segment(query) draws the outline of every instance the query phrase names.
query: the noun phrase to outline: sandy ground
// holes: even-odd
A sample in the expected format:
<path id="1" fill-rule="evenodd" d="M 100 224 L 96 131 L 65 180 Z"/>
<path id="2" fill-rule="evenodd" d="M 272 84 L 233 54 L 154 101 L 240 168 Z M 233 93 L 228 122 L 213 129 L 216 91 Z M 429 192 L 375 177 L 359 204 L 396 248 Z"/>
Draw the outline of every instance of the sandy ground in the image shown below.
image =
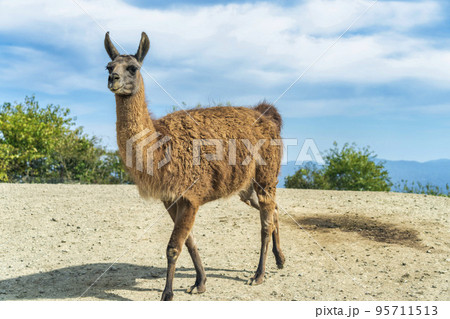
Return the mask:
<path id="1" fill-rule="evenodd" d="M 277 270 L 272 253 L 268 256 L 266 281 L 260 286 L 249 286 L 245 284 L 256 268 L 259 255 L 260 229 L 258 212 L 242 203 L 235 197 L 210 203 L 201 207 L 197 217 L 194 232 L 208 277 L 206 294 L 190 295 L 184 291 L 195 281 L 195 273 L 186 248 L 179 259 L 174 284 L 175 300 L 449 300 L 450 237 L 449 226 L 450 199 L 423 195 L 388 193 L 293 190 L 279 189 L 278 202 L 281 209 L 281 244 L 287 259 L 285 269 Z M 34 185 L 0 184 L 0 300 L 159 300 L 165 281 L 165 250 L 173 224 L 160 202 L 140 200 L 135 186 L 60 185 Z M 113 262 L 117 262 L 93 285 L 92 284 Z"/>

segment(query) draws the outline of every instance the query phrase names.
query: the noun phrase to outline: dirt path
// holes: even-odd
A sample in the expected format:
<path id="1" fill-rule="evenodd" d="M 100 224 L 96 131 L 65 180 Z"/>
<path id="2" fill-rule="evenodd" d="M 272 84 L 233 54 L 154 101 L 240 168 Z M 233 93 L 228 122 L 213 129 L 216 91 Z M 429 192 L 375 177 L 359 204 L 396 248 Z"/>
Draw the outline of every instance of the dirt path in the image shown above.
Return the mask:
<path id="1" fill-rule="evenodd" d="M 318 191 L 280 189 L 278 193 L 278 202 L 296 221 L 281 211 L 281 241 L 287 260 L 285 269 L 277 270 L 273 256 L 269 255 L 267 265 L 268 273 L 264 284 L 255 287 L 244 284 L 256 268 L 259 254 L 260 233 L 258 212 L 242 203 L 236 197 L 207 204 L 200 209 L 194 229 L 200 252 L 207 271 L 207 292 L 201 295 L 189 295 L 183 291 L 195 281 L 195 272 L 186 249 L 179 259 L 174 285 L 176 300 L 449 300 L 450 240 L 449 221 L 450 199 L 430 196 L 388 193 Z M 118 258 L 117 263 L 83 295 L 82 300 L 158 300 L 165 283 L 165 250 L 172 226 L 171 220 L 159 201 L 146 202 L 140 199 L 134 186 L 36 185 L 0 184 L 0 300 L 32 299 L 75 300 Z"/>

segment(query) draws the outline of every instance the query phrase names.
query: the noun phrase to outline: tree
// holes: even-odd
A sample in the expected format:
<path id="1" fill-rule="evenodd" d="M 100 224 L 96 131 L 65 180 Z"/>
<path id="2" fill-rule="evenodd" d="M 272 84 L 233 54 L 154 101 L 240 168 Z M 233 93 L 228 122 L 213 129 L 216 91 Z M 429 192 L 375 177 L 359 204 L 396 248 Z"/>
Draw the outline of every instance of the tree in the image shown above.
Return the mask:
<path id="1" fill-rule="evenodd" d="M 391 184 L 387 170 L 385 170 L 383 162 L 376 162 L 377 155 L 367 147 L 358 150 L 355 144 L 350 145 L 347 143 L 340 149 L 335 141 L 333 147 L 326 156 L 326 168 L 324 173 L 324 177 L 327 181 L 331 189 L 342 190 L 386 191 L 390 191 Z"/>
<path id="2" fill-rule="evenodd" d="M 391 183 L 387 172 L 384 168 L 384 163 L 376 160 L 377 155 L 367 147 L 360 149 L 354 144 L 350 145 L 347 143 L 340 149 L 335 141 L 332 147 L 324 158 L 325 164 L 323 168 L 308 166 L 302 167 L 292 176 L 288 176 L 285 181 L 285 187 L 290 188 L 307 188 L 322 189 L 345 190 L 376 191 L 389 191 L 391 187 Z"/>
<path id="3" fill-rule="evenodd" d="M 45 182 L 66 182 L 70 181 L 86 183 L 112 183 L 131 182 L 124 171 L 117 152 L 108 151 L 100 144 L 100 140 L 96 136 L 91 137 L 84 133 L 81 127 L 75 127 L 74 118 L 70 117 L 70 109 L 52 105 L 41 107 L 34 97 L 26 97 L 24 103 L 15 104 L 5 103 L 0 107 L 0 181 Z"/>
<path id="4" fill-rule="evenodd" d="M 45 108 L 41 108 L 35 99 L 26 97 L 24 104 L 18 104 L 4 103 L 0 110 L 0 144 L 3 151 L 2 157 L 3 167 L 3 180 L 28 179 L 42 175 L 42 168 L 48 166 L 52 153 L 58 146 L 62 137 L 70 130 L 70 126 L 73 125 L 73 119 L 68 117 L 69 109 L 63 109 L 58 106 L 49 105 Z"/>

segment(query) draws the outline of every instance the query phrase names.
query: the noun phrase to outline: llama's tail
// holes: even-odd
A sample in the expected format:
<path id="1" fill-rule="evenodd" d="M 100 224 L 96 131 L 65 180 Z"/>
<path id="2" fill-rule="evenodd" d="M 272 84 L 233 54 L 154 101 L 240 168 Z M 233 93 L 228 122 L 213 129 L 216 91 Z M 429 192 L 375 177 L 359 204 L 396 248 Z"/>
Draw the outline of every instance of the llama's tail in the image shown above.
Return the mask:
<path id="1" fill-rule="evenodd" d="M 280 133 L 282 125 L 282 120 L 281 116 L 276 108 L 273 104 L 267 103 L 265 100 L 254 107 L 255 110 L 259 112 L 264 116 L 268 118 L 274 122 L 277 126 Z"/>

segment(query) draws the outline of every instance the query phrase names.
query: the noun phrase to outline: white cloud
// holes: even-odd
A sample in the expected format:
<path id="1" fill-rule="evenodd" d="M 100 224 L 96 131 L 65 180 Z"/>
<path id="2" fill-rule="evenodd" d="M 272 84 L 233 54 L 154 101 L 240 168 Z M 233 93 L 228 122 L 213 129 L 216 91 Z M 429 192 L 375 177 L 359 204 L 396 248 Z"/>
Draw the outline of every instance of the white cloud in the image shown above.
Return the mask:
<path id="1" fill-rule="evenodd" d="M 0 73 L 0 81 L 3 89 L 14 88 L 21 86 L 32 92 L 42 92 L 52 94 L 64 94 L 71 91 L 82 90 L 90 90 L 99 91 L 99 82 L 100 78 L 97 75 L 97 80 L 93 79 L 97 74 L 88 71 L 81 73 L 77 72 L 76 68 L 66 65 L 67 61 L 62 59 L 58 59 L 58 56 L 44 51 L 30 48 L 11 46 L 0 46 L 0 50 L 2 57 L 0 60 L 0 68 L 3 70 Z"/>
<path id="2" fill-rule="evenodd" d="M 181 83 L 190 81 L 208 71 L 210 78 L 202 77 L 203 83 L 188 83 L 206 97 L 218 90 L 208 86 L 215 81 L 228 87 L 247 85 L 250 97 L 260 90 L 262 96 L 279 94 L 320 54 L 326 49 L 371 2 L 364 0 L 306 0 L 293 7 L 283 7 L 268 3 L 237 4 L 161 9 L 141 9 L 118 0 L 78 1 L 84 9 L 111 33 L 131 53 L 135 52 L 141 31 L 145 30 L 149 35 L 152 43 L 146 67 L 164 85 L 174 79 Z M 10 53 L 8 65 L 3 65 L 0 80 L 11 85 L 35 85 L 36 89 L 52 92 L 65 92 L 77 89 L 104 90 L 103 65 L 107 60 L 103 47 L 103 32 L 73 1 L 0 1 L 0 32 L 18 38 L 14 45 L 15 54 Z M 403 2 L 391 2 L 379 1 L 352 29 L 352 34 L 343 38 L 302 80 L 311 82 L 332 81 L 360 84 L 369 83 L 383 83 L 405 79 L 415 79 L 446 87 L 450 86 L 450 79 L 442 66 L 450 64 L 450 48 L 436 48 L 430 40 L 412 37 L 407 31 L 425 25 L 431 25 L 442 18 L 441 9 L 437 1 Z M 182 93 L 186 86 L 181 85 L 172 89 Z"/>
<path id="3" fill-rule="evenodd" d="M 357 117 L 362 115 L 369 116 L 379 113 L 389 114 L 392 110 L 390 110 L 388 105 L 392 103 L 392 99 L 377 97 L 366 97 L 362 98 L 320 98 L 312 100 L 303 100 L 293 104 L 291 108 L 285 110 L 284 115 L 288 117 L 301 118 L 308 118 L 322 116 L 352 116 Z"/>

